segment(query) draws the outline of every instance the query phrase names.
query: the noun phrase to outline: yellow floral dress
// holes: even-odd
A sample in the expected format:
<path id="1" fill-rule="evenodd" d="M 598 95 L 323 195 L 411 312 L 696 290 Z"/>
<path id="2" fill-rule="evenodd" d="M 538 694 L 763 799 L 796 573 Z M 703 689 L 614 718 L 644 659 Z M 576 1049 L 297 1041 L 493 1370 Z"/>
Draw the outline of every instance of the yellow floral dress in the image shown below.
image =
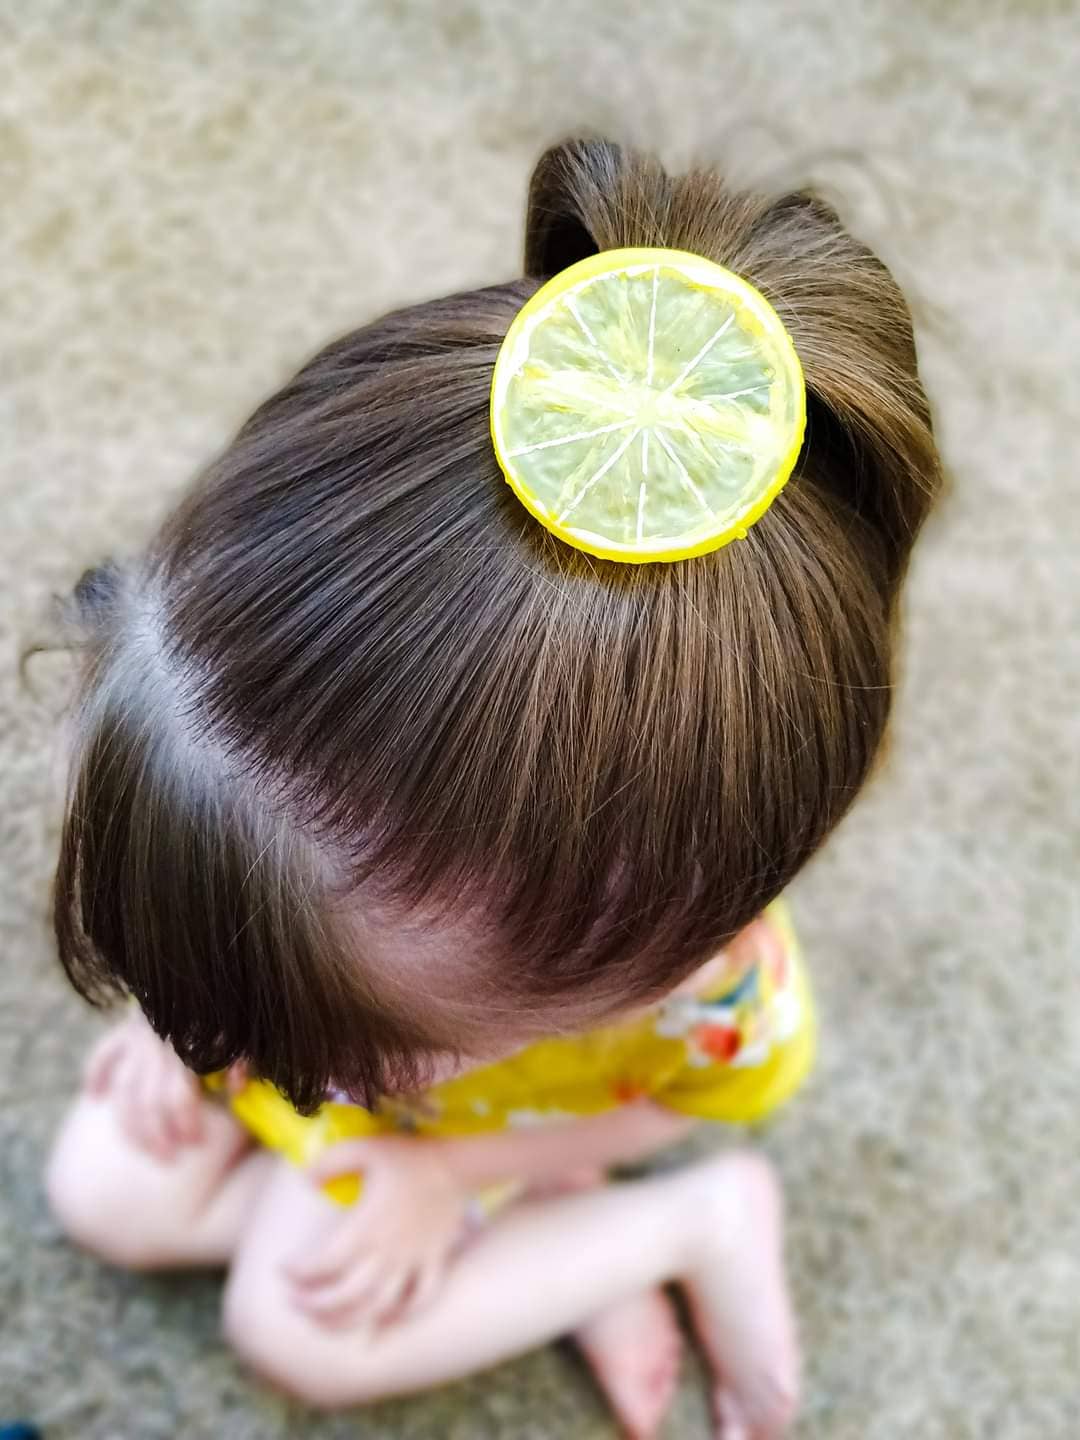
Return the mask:
<path id="1" fill-rule="evenodd" d="M 786 906 L 777 901 L 686 987 L 631 1020 L 581 1034 L 539 1041 L 505 1059 L 469 1071 L 413 1096 L 386 1100 L 373 1112 L 342 1098 L 329 1099 L 314 1116 L 303 1117 L 267 1082 L 251 1082 L 227 1099 L 236 1117 L 258 1140 L 300 1166 L 308 1163 L 325 1148 L 344 1139 L 403 1132 L 427 1136 L 461 1136 L 568 1120 L 597 1114 L 643 1098 L 688 1116 L 740 1125 L 759 1122 L 798 1089 L 813 1062 L 815 1029 L 811 995 Z M 343 1204 L 356 1200 L 358 1181 L 346 1179 L 326 1187 Z"/>

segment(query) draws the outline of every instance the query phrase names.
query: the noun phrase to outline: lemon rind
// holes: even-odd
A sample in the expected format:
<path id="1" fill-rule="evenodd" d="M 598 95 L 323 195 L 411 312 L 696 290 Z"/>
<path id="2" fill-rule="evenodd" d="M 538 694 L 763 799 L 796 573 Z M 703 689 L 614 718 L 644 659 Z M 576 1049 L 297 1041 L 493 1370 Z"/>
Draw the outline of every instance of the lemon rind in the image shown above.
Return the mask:
<path id="1" fill-rule="evenodd" d="M 703 556 L 745 537 L 753 525 L 766 513 L 794 471 L 803 445 L 806 419 L 805 384 L 801 363 L 790 336 L 770 302 L 745 279 L 708 259 L 674 248 L 624 248 L 602 251 L 568 267 L 541 286 L 518 311 L 505 336 L 493 370 L 490 403 L 490 430 L 496 457 L 505 478 L 519 501 L 540 524 L 566 544 L 602 559 L 625 563 L 669 562 Z M 736 300 L 744 317 L 751 319 L 750 330 L 762 333 L 777 350 L 795 396 L 796 412 L 791 441 L 768 483 L 736 518 L 715 530 L 684 540 L 671 537 L 622 543 L 561 521 L 527 484 L 513 461 L 502 432 L 501 417 L 508 387 L 528 349 L 529 336 L 553 303 L 600 277 L 651 269 L 658 265 L 678 270 L 684 279 L 714 294 L 720 291 Z"/>

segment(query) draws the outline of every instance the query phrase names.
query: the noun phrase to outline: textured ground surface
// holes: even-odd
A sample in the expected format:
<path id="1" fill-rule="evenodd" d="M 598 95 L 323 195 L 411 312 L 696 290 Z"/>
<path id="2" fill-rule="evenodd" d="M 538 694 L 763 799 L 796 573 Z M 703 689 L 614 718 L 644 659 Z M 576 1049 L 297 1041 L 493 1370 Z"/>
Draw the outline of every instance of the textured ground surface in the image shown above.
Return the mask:
<path id="1" fill-rule="evenodd" d="M 794 1273 L 809 1351 L 806 1440 L 1074 1440 L 1080 1433 L 1080 993 L 1077 916 L 1080 666 L 1080 493 L 1073 450 L 1080 420 L 1080 183 L 1074 151 L 1080 16 L 1070 5 L 785 3 L 435 3 L 215 0 L 82 6 L 0 0 L 0 574 L 3 578 L 0 757 L 0 1415 L 33 1414 L 57 1437 L 110 1440 L 438 1437 L 610 1437 L 613 1432 L 582 1371 L 555 1348 L 429 1398 L 335 1419 L 306 1417 L 259 1392 L 218 1346 L 215 1281 L 125 1279 L 77 1256 L 62 1242 L 41 1203 L 39 1164 L 95 1025 L 56 977 L 44 917 L 55 808 L 54 731 L 46 711 L 17 692 L 11 659 L 51 591 L 66 587 L 85 562 L 136 544 L 188 476 L 260 397 L 318 343 L 382 307 L 515 273 L 524 177 L 542 143 L 583 122 L 656 143 L 671 160 L 737 143 L 742 170 L 819 179 L 894 262 L 920 308 L 922 349 L 954 488 L 917 562 L 910 598 L 906 673 L 892 765 L 795 894 L 806 941 L 816 963 L 828 1033 L 818 1084 L 767 1139 L 790 1186 Z M 707 1432 L 693 1371 L 667 1433 L 696 1440 Z"/>

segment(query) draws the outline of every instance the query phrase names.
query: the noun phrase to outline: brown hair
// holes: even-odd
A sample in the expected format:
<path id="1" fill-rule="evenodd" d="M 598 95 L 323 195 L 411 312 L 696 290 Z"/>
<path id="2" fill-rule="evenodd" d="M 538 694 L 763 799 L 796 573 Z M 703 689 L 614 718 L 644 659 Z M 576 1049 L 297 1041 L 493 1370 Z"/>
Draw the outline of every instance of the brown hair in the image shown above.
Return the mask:
<path id="1" fill-rule="evenodd" d="M 889 714 L 895 602 L 910 550 L 940 482 L 907 306 L 885 266 L 812 194 L 734 194 L 709 170 L 672 178 L 650 157 L 585 140 L 549 149 L 531 178 L 523 279 L 394 312 L 328 346 L 256 412 L 131 569 L 93 572 L 76 593 L 88 623 L 85 678 L 54 906 L 61 959 L 76 987 L 91 1000 L 129 991 L 190 1066 L 206 1072 L 243 1058 L 305 1109 L 317 1104 L 331 1080 L 369 1096 L 416 1081 L 424 1053 L 459 1044 L 453 995 L 433 1000 L 366 956 L 363 917 L 434 916 L 467 934 L 462 999 L 524 1013 L 547 998 L 628 1006 L 669 990 L 781 892 L 846 811 L 871 769 Z M 659 244 L 701 253 L 746 277 L 771 301 L 792 334 L 808 384 L 808 436 L 793 479 L 743 542 L 680 564 L 617 567 L 565 547 L 531 520 L 501 480 L 488 434 L 488 394 L 496 352 L 514 314 L 542 279 L 599 248 Z"/>

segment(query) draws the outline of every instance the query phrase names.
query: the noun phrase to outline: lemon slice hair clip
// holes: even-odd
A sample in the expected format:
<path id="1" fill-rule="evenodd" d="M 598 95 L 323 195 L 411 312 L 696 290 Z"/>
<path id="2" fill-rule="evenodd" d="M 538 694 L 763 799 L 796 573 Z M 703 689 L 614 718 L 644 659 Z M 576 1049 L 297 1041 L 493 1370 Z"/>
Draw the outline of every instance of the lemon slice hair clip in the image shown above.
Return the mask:
<path id="1" fill-rule="evenodd" d="M 805 427 L 805 386 L 799 358 L 783 323 L 767 300 L 741 277 L 706 259 L 677 249 L 641 248 L 603 251 L 571 266 L 544 284 L 521 308 L 507 332 L 495 364 L 491 395 L 491 430 L 498 463 L 518 499 L 543 526 L 568 544 L 602 558 L 629 563 L 672 561 L 706 554 L 744 536 L 777 496 L 797 463 Z"/>

